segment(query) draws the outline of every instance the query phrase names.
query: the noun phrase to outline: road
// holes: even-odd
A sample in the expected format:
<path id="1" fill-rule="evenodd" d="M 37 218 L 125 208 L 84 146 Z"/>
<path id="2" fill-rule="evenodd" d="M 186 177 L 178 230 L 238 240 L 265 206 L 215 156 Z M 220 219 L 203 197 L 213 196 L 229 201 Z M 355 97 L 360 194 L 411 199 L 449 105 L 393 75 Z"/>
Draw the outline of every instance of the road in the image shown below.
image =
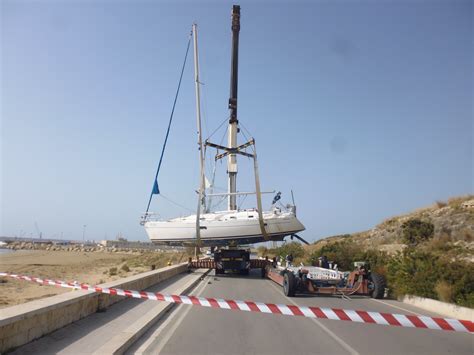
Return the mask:
<path id="1" fill-rule="evenodd" d="M 124 300 L 109 307 L 106 312 L 98 312 L 51 333 L 37 340 L 18 348 L 10 354 L 12 355 L 39 354 L 65 354 L 69 355 L 84 354 L 91 354 L 97 351 L 105 353 L 108 351 L 99 350 L 118 334 L 127 330 L 129 326 L 139 323 L 150 314 L 160 312 L 167 304 L 162 302 L 150 301 L 145 301 L 138 299 L 124 299 Z M 176 293 L 176 290 L 191 284 L 203 275 L 202 271 L 197 270 L 191 274 L 181 274 L 159 283 L 147 290 L 153 292 Z"/>
<path id="2" fill-rule="evenodd" d="M 156 324 L 129 349 L 127 353 L 158 354 L 289 354 L 462 354 L 470 355 L 474 353 L 474 337 L 470 334 L 420 329 L 394 327 L 329 320 L 320 320 L 305 318 L 204 308 L 198 306 L 180 305 L 165 319 Z M 213 272 L 191 293 L 198 296 L 311 306 L 351 309 L 405 314 L 438 315 L 396 301 L 376 300 L 365 298 L 354 298 L 348 300 L 332 297 L 303 296 L 292 298 L 284 296 L 280 287 L 271 281 L 261 279 L 256 269 L 250 277 L 226 276 L 215 277 Z"/>

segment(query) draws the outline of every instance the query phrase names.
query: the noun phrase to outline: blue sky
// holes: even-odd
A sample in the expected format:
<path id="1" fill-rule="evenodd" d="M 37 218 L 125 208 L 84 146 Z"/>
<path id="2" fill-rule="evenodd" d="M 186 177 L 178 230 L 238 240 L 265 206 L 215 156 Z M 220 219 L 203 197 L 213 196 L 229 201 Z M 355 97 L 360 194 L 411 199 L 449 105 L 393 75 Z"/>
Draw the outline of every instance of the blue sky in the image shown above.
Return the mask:
<path id="1" fill-rule="evenodd" d="M 290 2 L 242 1 L 239 80 L 239 119 L 257 140 L 263 190 L 282 190 L 284 203 L 290 201 L 290 189 L 294 190 L 300 218 L 308 229 L 302 235 L 309 240 L 368 229 L 386 218 L 454 196 L 473 192 L 473 9 L 470 1 L 332 1 Z M 162 143 L 192 22 L 198 22 L 205 133 L 210 134 L 228 115 L 230 55 L 230 1 L 191 2 L 139 1 L 111 2 L 1 1 L 1 235 L 35 235 L 35 221 L 46 237 L 82 238 L 83 225 L 87 225 L 86 239 L 114 238 L 119 232 L 130 239 L 147 239 L 138 219 L 145 209 Z M 183 84 L 159 181 L 162 193 L 180 204 L 195 209 L 198 176 L 192 60 L 184 73 Z M 151 207 L 165 217 L 187 214 L 186 210 L 157 197 Z M 240 159 L 239 190 L 252 189 L 251 166 L 246 159 Z M 221 187 L 224 183 L 225 165 L 219 166 Z M 220 130 L 212 139 L 219 142 L 224 132 Z"/>

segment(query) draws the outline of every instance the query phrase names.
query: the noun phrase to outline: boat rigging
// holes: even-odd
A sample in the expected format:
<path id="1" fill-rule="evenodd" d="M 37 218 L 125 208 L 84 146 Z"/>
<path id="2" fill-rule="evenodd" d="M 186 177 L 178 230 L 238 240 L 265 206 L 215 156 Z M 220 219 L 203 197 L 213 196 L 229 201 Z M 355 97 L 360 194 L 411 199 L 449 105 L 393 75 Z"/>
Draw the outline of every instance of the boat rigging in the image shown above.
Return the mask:
<path id="1" fill-rule="evenodd" d="M 200 176 L 196 214 L 163 221 L 155 218 L 155 214 L 148 212 L 153 194 L 160 194 L 157 181 L 158 175 L 167 141 L 189 49 L 191 38 L 189 40 L 163 148 L 146 212 L 142 219 L 142 223 L 151 241 L 158 244 L 175 245 L 214 246 L 248 244 L 269 241 L 281 241 L 287 236 L 294 236 L 305 228 L 296 217 L 296 206 L 288 204 L 283 210 L 275 205 L 280 198 L 280 192 L 275 198 L 270 211 L 263 211 L 261 195 L 274 192 L 261 192 L 255 138 L 250 138 L 243 144 L 238 144 L 239 122 L 237 113 L 238 81 L 238 61 L 240 22 L 240 6 L 234 4 L 232 12 L 232 44 L 231 67 L 230 94 L 228 105 L 229 111 L 227 145 L 213 143 L 208 139 L 204 141 L 202 137 L 200 91 L 197 24 L 193 24 L 192 31 L 194 54 L 194 74 L 196 105 L 196 115 L 199 157 Z M 217 150 L 214 159 L 215 163 L 222 159 L 227 159 L 227 193 L 213 193 L 212 188 L 206 196 L 205 153 L 207 148 L 213 148 Z M 252 159 L 254 176 L 255 192 L 237 192 L 237 175 L 238 171 L 237 160 L 238 154 Z M 210 211 L 210 201 L 206 207 L 206 197 L 218 196 L 227 197 L 227 211 Z M 238 195 L 255 195 L 257 207 L 252 209 L 238 209 L 237 200 Z"/>

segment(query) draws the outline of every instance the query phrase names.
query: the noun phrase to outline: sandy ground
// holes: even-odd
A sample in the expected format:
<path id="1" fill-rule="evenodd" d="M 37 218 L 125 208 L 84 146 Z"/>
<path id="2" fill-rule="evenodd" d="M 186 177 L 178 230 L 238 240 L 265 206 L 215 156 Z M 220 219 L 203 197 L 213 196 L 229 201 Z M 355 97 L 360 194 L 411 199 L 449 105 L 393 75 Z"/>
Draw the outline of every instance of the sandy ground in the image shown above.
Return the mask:
<path id="1" fill-rule="evenodd" d="M 10 253 L 0 255 L 0 267 L 1 271 L 53 279 L 58 279 L 68 281 L 78 281 L 93 284 L 98 284 L 141 272 L 150 269 L 145 266 L 131 268 L 130 272 L 126 272 L 120 268 L 128 261 L 137 260 L 140 256 L 130 254 L 97 252 L 44 251 L 45 250 L 29 251 L 20 250 Z M 41 298 L 71 291 L 67 289 L 41 285 L 29 282 L 4 278 L 0 278 L 0 308 L 22 303 Z M 110 275 L 109 268 L 118 267 L 118 275 Z"/>

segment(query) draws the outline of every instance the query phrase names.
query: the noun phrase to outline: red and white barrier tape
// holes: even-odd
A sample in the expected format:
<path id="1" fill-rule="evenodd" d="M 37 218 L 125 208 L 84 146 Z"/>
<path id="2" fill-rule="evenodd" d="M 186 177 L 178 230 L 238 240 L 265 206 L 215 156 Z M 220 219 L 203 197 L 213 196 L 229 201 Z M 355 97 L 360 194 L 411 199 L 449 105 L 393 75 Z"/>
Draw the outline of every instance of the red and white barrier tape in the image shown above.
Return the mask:
<path id="1" fill-rule="evenodd" d="M 0 276 L 34 282 L 45 285 L 92 291 L 99 293 L 151 300 L 202 306 L 206 307 L 264 313 L 280 314 L 284 315 L 347 321 L 385 325 L 462 332 L 474 333 L 474 322 L 467 320 L 463 320 L 411 315 L 394 314 L 356 310 L 349 310 L 330 308 L 311 307 L 265 303 L 249 301 L 229 300 L 179 295 L 170 295 L 159 293 L 140 291 L 125 290 L 114 288 L 106 288 L 84 284 L 67 282 L 59 280 L 52 280 L 0 272 Z"/>

